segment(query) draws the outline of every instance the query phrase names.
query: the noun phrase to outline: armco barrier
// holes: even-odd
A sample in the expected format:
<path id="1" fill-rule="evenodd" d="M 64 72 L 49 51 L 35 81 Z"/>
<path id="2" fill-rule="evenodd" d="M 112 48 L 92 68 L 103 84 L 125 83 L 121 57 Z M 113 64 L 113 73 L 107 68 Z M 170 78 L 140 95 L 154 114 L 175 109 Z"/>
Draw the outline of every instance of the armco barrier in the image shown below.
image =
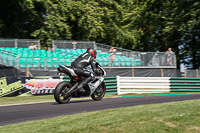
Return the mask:
<path id="1" fill-rule="evenodd" d="M 117 85 L 118 95 L 130 93 L 159 93 L 170 92 L 170 82 L 169 77 L 121 77 L 117 76 Z"/>
<path id="2" fill-rule="evenodd" d="M 117 94 L 117 82 L 116 77 L 105 77 L 105 80 L 104 80 L 106 87 L 106 94 Z M 63 80 L 68 81 L 70 80 L 69 77 L 63 77 Z"/>
<path id="3" fill-rule="evenodd" d="M 116 77 L 106 77 L 104 81 L 106 86 L 106 94 L 117 94 L 117 81 Z"/>
<path id="4" fill-rule="evenodd" d="M 118 77 L 105 77 L 104 81 L 106 86 L 106 94 L 117 94 L 119 95 L 129 93 L 155 93 L 176 92 L 200 92 L 200 78 L 183 78 L 171 77 L 173 78 L 167 77 L 122 77 L 116 76 Z M 9 96 L 16 96 L 24 93 L 30 90 L 33 95 L 37 95 L 52 94 L 53 91 L 57 83 L 64 80 L 69 82 L 70 78 L 66 76 L 56 77 L 41 76 L 42 77 L 15 77 L 5 78 L 7 77 L 0 78 L 0 97 Z"/>
<path id="5" fill-rule="evenodd" d="M 173 77 L 171 78 L 170 79 L 170 88 L 171 90 L 169 91 L 174 92 L 200 92 L 200 78 L 183 78 Z"/>

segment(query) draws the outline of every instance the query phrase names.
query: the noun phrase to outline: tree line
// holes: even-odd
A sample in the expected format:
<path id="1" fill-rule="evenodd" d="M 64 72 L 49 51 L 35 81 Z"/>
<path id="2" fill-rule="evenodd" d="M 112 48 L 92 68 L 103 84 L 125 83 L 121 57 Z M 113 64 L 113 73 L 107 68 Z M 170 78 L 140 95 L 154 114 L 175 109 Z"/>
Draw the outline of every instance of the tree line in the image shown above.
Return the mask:
<path id="1" fill-rule="evenodd" d="M 158 51 L 162 52 L 166 51 L 169 46 L 176 52 L 178 65 L 182 63 L 186 64 L 188 68 L 199 68 L 200 64 L 199 60 L 200 56 L 200 0 L 1 0 L 0 5 L 0 38 L 19 38 L 40 39 L 44 49 L 50 46 L 52 40 L 89 40 L 113 46 L 127 48 L 136 51 Z"/>

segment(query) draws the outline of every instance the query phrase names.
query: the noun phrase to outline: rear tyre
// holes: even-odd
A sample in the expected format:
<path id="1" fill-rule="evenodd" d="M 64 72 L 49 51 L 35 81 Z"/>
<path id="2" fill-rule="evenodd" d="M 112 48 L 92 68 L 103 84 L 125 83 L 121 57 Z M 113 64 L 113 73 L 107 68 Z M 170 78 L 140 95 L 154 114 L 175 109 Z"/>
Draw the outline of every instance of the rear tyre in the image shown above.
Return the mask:
<path id="1" fill-rule="evenodd" d="M 54 91 L 54 99 L 55 99 L 57 103 L 62 104 L 68 103 L 70 101 L 71 97 L 71 95 L 67 95 L 67 93 L 70 89 L 72 86 L 69 82 L 63 81 L 64 82 L 60 82 L 56 87 Z"/>
<path id="2" fill-rule="evenodd" d="M 99 86 L 91 96 L 91 97 L 94 101 L 98 101 L 102 99 L 104 96 L 106 91 L 106 87 L 104 82 L 102 82 Z"/>

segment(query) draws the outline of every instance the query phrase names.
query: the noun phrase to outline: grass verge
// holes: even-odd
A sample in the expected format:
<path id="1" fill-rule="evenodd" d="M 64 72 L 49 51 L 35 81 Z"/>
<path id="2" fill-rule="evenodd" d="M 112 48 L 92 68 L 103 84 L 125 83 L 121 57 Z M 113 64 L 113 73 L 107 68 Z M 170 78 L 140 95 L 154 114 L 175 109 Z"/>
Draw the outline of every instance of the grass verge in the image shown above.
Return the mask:
<path id="1" fill-rule="evenodd" d="M 0 132 L 3 133 L 64 133 L 92 133 L 96 132 L 101 133 L 117 133 L 121 132 L 126 133 L 200 133 L 200 111 L 199 113 L 200 107 L 200 100 L 187 100 L 189 101 L 176 102 L 160 104 L 146 105 L 124 108 L 115 109 L 100 111 L 64 116 L 62 116 L 48 119 L 33 121 L 17 124 L 0 127 Z"/>
<path id="2" fill-rule="evenodd" d="M 55 102 L 54 97 L 53 95 L 43 95 L 41 96 L 26 96 L 10 97 L 1 97 L 0 100 L 0 105 L 4 105 L 17 104 L 33 103 L 36 102 Z M 106 98 L 119 97 L 116 95 L 111 95 L 107 94 L 103 97 Z M 87 99 L 92 99 L 89 97 L 86 97 L 82 98 L 73 98 L 70 100 Z"/>

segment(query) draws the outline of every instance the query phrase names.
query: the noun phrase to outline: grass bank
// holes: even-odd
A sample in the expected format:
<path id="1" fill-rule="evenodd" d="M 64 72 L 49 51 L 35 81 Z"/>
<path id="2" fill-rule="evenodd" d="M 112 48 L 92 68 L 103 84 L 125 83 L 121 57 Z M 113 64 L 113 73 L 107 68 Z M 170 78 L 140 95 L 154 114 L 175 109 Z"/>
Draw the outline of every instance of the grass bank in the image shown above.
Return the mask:
<path id="1" fill-rule="evenodd" d="M 126 133 L 200 133 L 200 100 L 190 100 L 188 101 L 177 102 L 160 104 L 144 105 L 132 107 L 115 109 L 100 111 L 71 115 L 67 116 L 63 116 L 47 119 L 37 121 L 33 121 L 17 124 L 0 127 L 0 132 L 3 133 L 64 133 L 95 133 L 93 132 L 102 133 L 117 133 L 121 132 Z"/>

